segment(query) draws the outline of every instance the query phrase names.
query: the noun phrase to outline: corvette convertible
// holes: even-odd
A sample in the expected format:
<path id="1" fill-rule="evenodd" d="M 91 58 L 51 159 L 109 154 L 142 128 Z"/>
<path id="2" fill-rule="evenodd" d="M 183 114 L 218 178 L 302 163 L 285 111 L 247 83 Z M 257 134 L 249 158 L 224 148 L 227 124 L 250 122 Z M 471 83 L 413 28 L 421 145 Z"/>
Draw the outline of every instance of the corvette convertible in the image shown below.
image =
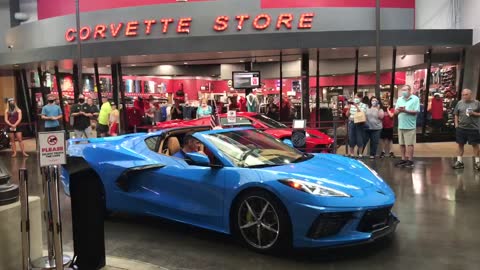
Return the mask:
<path id="1" fill-rule="evenodd" d="M 246 127 L 215 130 L 200 126 L 94 139 L 71 139 L 68 145 L 68 157 L 82 160 L 89 165 L 84 170 L 93 170 L 104 190 L 105 205 L 108 210 L 160 217 L 232 235 L 249 248 L 262 253 L 269 253 L 291 248 L 330 247 L 365 243 L 391 235 L 395 231 L 398 220 L 391 211 L 395 201 L 394 193 L 378 174 L 360 161 L 332 154 L 314 154 L 302 153 L 270 135 L 258 130 Z M 172 156 L 182 149 L 181 143 L 187 135 L 190 141 L 192 135 L 199 152 L 187 152 L 184 160 Z M 62 170 L 61 180 L 68 195 L 70 184 L 68 170 Z"/>
<path id="2" fill-rule="evenodd" d="M 225 127 L 234 126 L 252 126 L 258 129 L 263 130 L 267 133 L 281 140 L 290 139 L 292 134 L 292 129 L 281 123 L 263 114 L 251 112 L 237 112 L 236 117 L 236 124 L 228 124 L 227 114 L 220 114 L 219 116 L 220 124 Z M 312 153 L 313 152 L 325 152 L 329 150 L 334 141 L 333 139 L 324 133 L 316 129 L 311 128 L 307 128 L 306 133 L 307 136 L 305 149 L 301 149 L 301 150 Z M 192 120 L 175 120 L 157 123 L 156 129 L 163 129 L 177 127 L 182 127 L 204 125 L 209 125 L 210 121 L 209 117 Z"/>

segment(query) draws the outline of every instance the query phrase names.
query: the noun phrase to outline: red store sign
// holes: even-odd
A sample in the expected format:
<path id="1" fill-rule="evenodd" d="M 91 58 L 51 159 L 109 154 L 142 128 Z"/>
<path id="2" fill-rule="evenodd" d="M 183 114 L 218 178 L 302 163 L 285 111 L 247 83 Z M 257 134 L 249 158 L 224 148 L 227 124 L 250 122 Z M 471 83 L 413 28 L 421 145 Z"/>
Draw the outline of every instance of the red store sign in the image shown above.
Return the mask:
<path id="1" fill-rule="evenodd" d="M 142 22 L 134 21 L 107 24 L 99 24 L 93 27 L 89 26 L 82 26 L 79 35 L 81 41 L 111 38 L 117 38 L 118 36 L 135 37 L 142 32 L 146 35 L 158 33 L 166 34 L 170 31 L 176 31 L 177 34 L 189 34 L 191 26 L 195 21 L 190 17 L 176 19 L 172 18 L 151 19 L 145 20 Z M 312 24 L 315 14 L 313 13 L 302 13 L 297 19 L 293 14 L 289 13 L 281 14 L 275 17 L 266 13 L 262 13 L 253 17 L 247 14 L 238 15 L 234 17 L 224 16 L 218 16 L 213 23 L 213 29 L 217 32 L 223 32 L 227 30 L 229 26 L 234 26 L 238 32 L 243 30 L 244 26 L 250 24 L 252 28 L 258 31 L 262 31 L 274 27 L 276 31 L 284 29 L 289 30 L 293 28 L 303 30 L 312 28 Z M 74 42 L 77 37 L 77 30 L 73 28 L 68 28 L 65 34 L 65 38 L 67 42 Z"/>

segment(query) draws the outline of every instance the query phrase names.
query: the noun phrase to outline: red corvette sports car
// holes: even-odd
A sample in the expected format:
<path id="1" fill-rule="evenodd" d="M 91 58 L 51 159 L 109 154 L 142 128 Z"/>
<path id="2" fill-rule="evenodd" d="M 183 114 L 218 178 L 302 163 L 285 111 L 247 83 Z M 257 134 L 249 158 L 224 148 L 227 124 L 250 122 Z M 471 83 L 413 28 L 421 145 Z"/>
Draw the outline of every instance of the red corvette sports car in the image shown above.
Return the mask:
<path id="1" fill-rule="evenodd" d="M 277 138 L 282 140 L 291 138 L 292 129 L 277 121 L 262 114 L 247 112 L 237 112 L 236 117 L 236 124 L 231 124 L 227 122 L 227 114 L 220 114 L 219 116 L 220 124 L 225 127 L 238 126 L 252 126 L 258 129 L 263 130 L 267 133 Z M 311 129 L 307 128 L 306 148 L 301 150 L 308 152 L 325 152 L 330 150 L 330 146 L 334 141 L 331 137 L 315 129 Z M 157 123 L 156 129 L 162 129 L 180 127 L 210 125 L 210 117 L 191 120 L 174 120 L 165 122 Z"/>

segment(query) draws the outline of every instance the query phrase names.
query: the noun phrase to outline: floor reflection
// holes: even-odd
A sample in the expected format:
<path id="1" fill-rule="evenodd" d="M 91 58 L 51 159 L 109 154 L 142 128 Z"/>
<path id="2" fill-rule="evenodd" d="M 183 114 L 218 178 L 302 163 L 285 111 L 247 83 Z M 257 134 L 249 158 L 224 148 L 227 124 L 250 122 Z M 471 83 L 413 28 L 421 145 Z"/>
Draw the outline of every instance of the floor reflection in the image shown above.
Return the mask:
<path id="1" fill-rule="evenodd" d="M 419 159 L 414 169 L 400 169 L 393 166 L 395 160 L 389 159 L 364 161 L 380 174 L 396 193 L 397 202 L 394 208 L 401 221 L 394 240 L 357 248 L 326 250 L 300 250 L 281 257 L 275 257 L 256 254 L 238 245 L 230 237 L 204 230 L 159 219 L 118 214 L 106 221 L 106 246 L 108 255 L 130 258 L 162 266 L 169 269 L 288 269 L 478 269 L 480 262 L 478 251 L 480 244 L 480 234 L 478 230 L 480 222 L 480 173 L 473 171 L 473 161 L 466 160 L 466 169 L 459 171 L 450 170 L 451 159 L 431 158 Z M 37 158 L 33 155 L 28 158 L 10 158 L 9 154 L 1 152 L 0 159 L 11 173 L 13 181 L 18 183 L 18 169 L 25 166 L 29 171 L 29 186 L 31 195 L 42 195 L 42 182 L 38 168 Z M 72 251 L 71 222 L 71 215 L 68 198 L 62 194 L 61 199 L 64 224 L 64 233 L 63 238 L 66 251 Z"/>

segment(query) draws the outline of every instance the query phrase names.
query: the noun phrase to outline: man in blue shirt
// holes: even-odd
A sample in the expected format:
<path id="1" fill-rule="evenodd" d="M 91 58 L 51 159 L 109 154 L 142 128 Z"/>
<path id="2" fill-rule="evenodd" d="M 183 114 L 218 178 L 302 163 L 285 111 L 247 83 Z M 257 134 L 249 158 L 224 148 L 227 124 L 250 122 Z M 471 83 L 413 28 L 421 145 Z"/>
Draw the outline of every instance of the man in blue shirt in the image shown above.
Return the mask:
<path id="1" fill-rule="evenodd" d="M 398 133 L 399 143 L 401 150 L 401 154 L 402 160 L 394 165 L 396 166 L 405 167 L 414 167 L 413 157 L 414 151 L 414 146 L 416 142 L 416 127 L 417 115 L 420 110 L 420 102 L 418 97 L 412 94 L 412 90 L 409 85 L 405 85 L 401 90 L 402 95 L 397 101 L 395 109 L 395 114 L 398 115 Z"/>
<path id="2" fill-rule="evenodd" d="M 41 117 L 45 122 L 45 131 L 58 131 L 60 126 L 59 121 L 57 121 L 63 117 L 61 109 L 58 105 L 55 104 L 55 96 L 49 94 L 48 99 L 48 104 L 46 105 L 42 108 Z"/>
<path id="3" fill-rule="evenodd" d="M 186 134 L 183 140 L 183 148 L 178 151 L 179 152 L 173 154 L 173 157 L 181 158 L 182 159 L 186 159 L 186 153 L 192 153 L 199 152 L 200 147 L 202 143 L 195 138 L 189 133 L 190 134 Z"/>

